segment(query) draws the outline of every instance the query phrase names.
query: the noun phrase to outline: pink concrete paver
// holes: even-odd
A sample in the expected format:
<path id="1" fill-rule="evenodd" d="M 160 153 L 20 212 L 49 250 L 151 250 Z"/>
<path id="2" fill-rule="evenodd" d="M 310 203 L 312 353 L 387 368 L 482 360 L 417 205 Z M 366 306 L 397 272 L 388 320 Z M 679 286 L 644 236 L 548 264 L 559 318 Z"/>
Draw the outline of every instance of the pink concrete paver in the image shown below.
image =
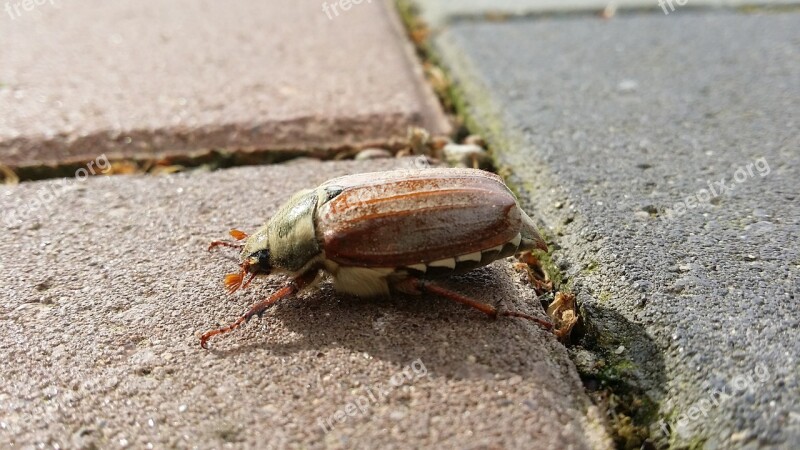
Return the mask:
<path id="1" fill-rule="evenodd" d="M 551 334 L 532 323 L 511 319 L 490 320 L 480 313 L 433 295 L 362 299 L 336 294 L 328 280 L 301 296 L 287 300 L 235 332 L 211 341 L 209 350 L 200 349 L 199 336 L 208 329 L 229 323 L 284 282 L 279 276 L 261 277 L 234 295 L 225 295 L 222 276 L 238 267 L 235 250 L 206 251 L 209 240 L 223 238 L 231 226 L 252 232 L 293 193 L 341 175 L 416 166 L 413 160 L 395 159 L 324 162 L 297 159 L 291 163 L 164 176 L 121 176 L 39 181 L 0 187 L 0 268 L 4 277 L 0 286 L 0 448 L 129 449 L 597 449 L 610 449 L 600 410 L 590 403 L 566 348 Z M 465 295 L 541 317 L 544 313 L 534 292 L 507 259 L 441 283 Z"/>
<path id="2" fill-rule="evenodd" d="M 109 156 L 148 157 L 216 149 L 237 150 L 322 150 L 378 143 L 404 137 L 410 125 L 424 126 L 434 133 L 447 132 L 446 120 L 423 78 L 392 4 L 385 1 L 350 3 L 350 8 L 324 11 L 322 2 L 272 0 L 224 2 L 184 0 L 165 2 L 144 0 L 62 2 L 47 0 L 41 4 L 12 1 L 0 5 L 0 118 L 0 163 L 12 166 L 87 160 L 105 152 Z"/>

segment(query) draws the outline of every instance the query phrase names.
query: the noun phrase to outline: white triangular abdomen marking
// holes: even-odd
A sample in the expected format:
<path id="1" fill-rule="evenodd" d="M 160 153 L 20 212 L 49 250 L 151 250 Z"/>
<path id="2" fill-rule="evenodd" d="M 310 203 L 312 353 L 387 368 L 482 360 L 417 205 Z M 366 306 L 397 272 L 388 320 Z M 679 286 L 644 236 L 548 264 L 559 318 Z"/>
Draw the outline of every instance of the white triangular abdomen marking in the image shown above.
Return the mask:
<path id="1" fill-rule="evenodd" d="M 416 270 L 424 273 L 427 269 L 427 266 L 424 264 L 420 263 L 420 264 L 409 265 L 405 267 L 407 267 L 410 269 Z"/>
<path id="2" fill-rule="evenodd" d="M 456 262 L 454 258 L 446 258 L 448 259 L 437 260 L 439 261 L 434 261 L 428 264 L 429 267 L 444 267 L 448 268 L 453 269 L 456 267 Z"/>
<path id="3" fill-rule="evenodd" d="M 473 261 L 480 262 L 482 257 L 482 253 L 479 251 L 480 252 L 476 252 L 464 255 L 459 256 L 455 257 L 457 262 L 466 261 Z"/>

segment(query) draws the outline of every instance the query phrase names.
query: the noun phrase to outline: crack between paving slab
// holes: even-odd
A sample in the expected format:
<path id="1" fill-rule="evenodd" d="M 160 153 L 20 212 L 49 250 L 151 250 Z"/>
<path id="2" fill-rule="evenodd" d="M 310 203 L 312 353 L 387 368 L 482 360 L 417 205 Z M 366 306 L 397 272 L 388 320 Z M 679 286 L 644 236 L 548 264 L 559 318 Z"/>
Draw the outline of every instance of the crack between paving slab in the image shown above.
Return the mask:
<path id="1" fill-rule="evenodd" d="M 667 423 L 659 414 L 660 404 L 657 398 L 662 396 L 663 380 L 647 381 L 637 373 L 649 355 L 658 354 L 658 349 L 640 328 L 631 325 L 629 321 L 585 302 L 581 307 L 580 321 L 573 333 L 568 349 L 591 400 L 607 414 L 606 427 L 618 448 L 664 448 L 675 445 L 663 430 Z M 496 111 L 487 98 L 480 101 L 479 87 L 457 85 L 445 69 L 441 56 L 428 40 L 432 32 L 423 21 L 411 0 L 397 0 L 397 4 L 430 82 L 448 114 L 452 115 L 457 126 L 456 135 L 463 136 L 473 133 L 483 136 L 492 148 L 510 148 L 515 141 L 500 121 L 492 121 L 488 117 L 504 117 L 501 113 L 472 114 L 477 102 L 485 111 Z M 572 291 L 576 289 L 576 279 L 563 273 L 569 266 L 581 263 L 562 256 L 560 243 L 567 245 L 562 231 L 570 222 L 556 226 L 556 234 L 548 233 L 549 227 L 540 227 L 551 246 L 551 251 L 540 259 L 558 290 Z M 557 186 L 557 183 L 540 182 L 535 186 L 527 185 L 514 175 L 514 168 L 500 165 L 497 171 L 521 200 L 529 197 L 519 194 L 555 196 L 544 184 Z M 646 358 L 627 358 L 617 349 L 625 347 L 643 349 L 640 354 Z M 543 174 L 547 172 L 545 164 L 540 164 Z M 702 445 L 702 440 L 689 446 Z M 491 153 L 497 166 L 496 154 Z"/>
<path id="2" fill-rule="evenodd" d="M 377 135 L 394 136 L 387 138 L 341 136 L 338 144 L 332 145 L 321 142 L 301 148 L 278 142 L 269 148 L 264 148 L 254 144 L 227 148 L 223 145 L 192 149 L 186 130 L 162 130 L 155 133 L 145 130 L 111 133 L 104 132 L 71 142 L 70 147 L 89 147 L 93 150 L 76 151 L 82 155 L 63 155 L 60 160 L 31 164 L 7 162 L 0 165 L 0 184 L 13 184 L 17 182 L 76 176 L 77 169 L 86 168 L 92 157 L 86 154 L 97 154 L 96 161 L 110 162 L 111 168 L 102 167 L 102 175 L 141 173 L 171 173 L 190 169 L 213 170 L 238 166 L 276 164 L 303 157 L 324 160 L 335 160 L 351 158 L 364 148 L 382 148 L 395 154 L 408 146 L 408 139 L 397 137 L 397 130 L 377 133 Z M 3 142 L 0 148 L 15 149 L 17 153 L 37 147 L 39 152 L 48 153 L 43 148 L 60 145 L 54 140 L 26 139 Z M 228 127 L 223 126 L 210 130 L 200 131 L 216 140 L 220 140 Z M 131 145 L 145 146 L 131 155 L 123 155 L 124 148 Z"/>
<path id="3" fill-rule="evenodd" d="M 348 159 L 352 157 L 364 148 L 379 148 L 395 153 L 409 146 L 406 141 L 396 140 L 389 140 L 356 147 L 347 146 L 313 149 L 259 149 L 239 150 L 209 149 L 151 157 L 106 157 L 105 152 L 97 157 L 111 165 L 100 168 L 98 175 L 141 174 L 164 174 L 195 170 L 210 171 L 241 166 L 280 164 L 300 158 L 318 159 L 322 161 Z M 57 163 L 9 167 L 0 164 L 0 184 L 14 184 L 21 182 L 76 176 L 76 172 L 81 169 L 86 169 L 88 162 L 81 159 L 77 159 Z"/>
<path id="4" fill-rule="evenodd" d="M 177 126 L 153 129 L 103 130 L 78 136 L 65 133 L 12 138 L 0 142 L 0 151 L 5 157 L 0 164 L 0 184 L 15 184 L 19 182 L 74 176 L 91 163 L 91 159 L 109 161 L 112 167 L 101 174 L 170 173 L 191 169 L 212 170 L 238 166 L 274 164 L 305 157 L 321 160 L 336 160 L 352 158 L 365 149 L 381 149 L 398 156 L 418 153 L 414 147 L 420 129 L 432 131 L 434 139 L 445 140 L 451 131 L 449 119 L 438 110 L 439 100 L 433 95 L 418 68 L 410 64 L 408 69 L 414 79 L 412 83 L 421 103 L 421 110 L 322 119 L 314 115 L 297 117 L 266 123 L 228 123 L 204 125 L 195 127 Z M 409 63 L 415 62 L 414 46 L 405 41 L 406 29 L 391 5 L 382 10 L 388 14 L 395 40 Z"/>

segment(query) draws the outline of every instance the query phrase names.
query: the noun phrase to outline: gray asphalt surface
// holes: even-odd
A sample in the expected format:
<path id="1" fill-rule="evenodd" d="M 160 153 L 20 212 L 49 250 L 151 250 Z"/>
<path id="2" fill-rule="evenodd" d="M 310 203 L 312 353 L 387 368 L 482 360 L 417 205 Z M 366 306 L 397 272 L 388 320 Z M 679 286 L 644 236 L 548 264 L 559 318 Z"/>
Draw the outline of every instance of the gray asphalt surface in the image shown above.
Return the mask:
<path id="1" fill-rule="evenodd" d="M 122 176 L 31 182 L 16 187 L 0 186 L 0 211 L 4 212 L 0 240 L 0 343 L 0 448 L 549 448 L 609 448 L 600 413 L 589 401 L 565 348 L 550 334 L 529 323 L 511 319 L 491 321 L 479 313 L 434 297 L 407 297 L 370 301 L 335 295 L 328 284 L 302 298 L 286 302 L 232 334 L 211 341 L 209 352 L 199 348 L 199 334 L 230 322 L 279 285 L 279 280 L 256 280 L 251 287 L 232 296 L 225 295 L 221 277 L 237 268 L 234 253 L 205 251 L 209 241 L 225 237 L 231 226 L 252 232 L 292 193 L 341 174 L 413 166 L 408 159 L 361 162 L 294 161 L 288 164 L 159 177 Z M 545 314 L 531 289 L 508 262 L 498 262 L 448 284 L 459 292 L 539 315 Z"/>
<path id="2" fill-rule="evenodd" d="M 528 206 L 543 218 L 560 246 L 555 258 L 579 294 L 589 321 L 603 332 L 607 351 L 615 350 L 630 363 L 620 370 L 626 380 L 644 389 L 660 406 L 661 416 L 670 427 L 653 424 L 652 435 L 676 445 L 704 444 L 704 448 L 796 448 L 800 440 L 800 301 L 800 137 L 800 14 L 752 14 L 716 13 L 623 15 L 609 21 L 588 17 L 520 19 L 494 23 L 475 21 L 455 23 L 435 38 L 434 45 L 465 91 L 473 116 L 488 137 L 502 170 L 522 193 Z"/>

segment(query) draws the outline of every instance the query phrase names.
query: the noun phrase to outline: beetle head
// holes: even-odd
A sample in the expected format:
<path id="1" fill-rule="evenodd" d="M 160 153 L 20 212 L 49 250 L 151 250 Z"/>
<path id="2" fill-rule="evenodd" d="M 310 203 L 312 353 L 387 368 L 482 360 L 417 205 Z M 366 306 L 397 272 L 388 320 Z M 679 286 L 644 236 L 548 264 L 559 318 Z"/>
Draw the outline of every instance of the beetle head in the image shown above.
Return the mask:
<path id="1" fill-rule="evenodd" d="M 247 254 L 243 254 L 242 261 L 240 264 L 241 270 L 239 273 L 235 273 L 227 274 L 224 279 L 224 283 L 230 293 L 236 292 L 239 288 L 247 287 L 256 275 L 269 275 L 272 271 L 272 267 L 270 263 L 270 256 L 268 248 L 264 248 Z M 249 274 L 250 275 L 246 282 L 243 283 L 244 277 Z"/>
<path id="2" fill-rule="evenodd" d="M 270 275 L 272 268 L 270 261 L 270 253 L 268 248 L 264 248 L 245 255 L 242 259 L 243 261 L 240 266 L 242 267 L 243 272 L 258 275 L 258 274 L 265 275 Z"/>

